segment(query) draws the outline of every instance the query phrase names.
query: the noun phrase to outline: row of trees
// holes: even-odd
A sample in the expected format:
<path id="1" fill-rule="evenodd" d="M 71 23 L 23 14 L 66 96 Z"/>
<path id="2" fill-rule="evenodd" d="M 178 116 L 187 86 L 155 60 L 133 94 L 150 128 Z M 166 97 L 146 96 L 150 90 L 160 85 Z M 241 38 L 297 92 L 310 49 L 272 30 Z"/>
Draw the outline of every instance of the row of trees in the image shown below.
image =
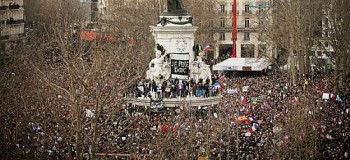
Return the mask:
<path id="1" fill-rule="evenodd" d="M 297 84 L 297 79 L 302 75 L 311 71 L 312 62 L 310 57 L 314 57 L 316 49 L 317 50 L 325 51 L 325 53 L 332 61 L 335 66 L 336 77 L 335 82 L 342 82 L 344 76 L 349 74 L 349 45 L 349 17 L 347 13 L 349 9 L 345 6 L 346 1 L 344 0 L 327 1 L 303 0 L 295 0 L 291 1 L 287 0 L 274 0 L 270 2 L 270 9 L 261 18 L 268 22 L 262 24 L 260 30 L 266 36 L 266 40 L 274 42 L 278 49 L 277 56 L 283 56 L 283 51 L 289 60 L 292 84 Z"/>
<path id="2" fill-rule="evenodd" d="M 116 36 L 116 41 L 107 41 L 100 39 L 93 41 L 84 41 L 79 38 L 79 30 L 84 29 L 86 20 L 84 8 L 79 1 L 46 0 L 34 0 L 29 2 L 25 1 L 27 21 L 30 32 L 27 33 L 26 42 L 17 47 L 9 59 L 1 68 L 1 103 L 1 124 L 3 129 L 1 133 L 1 159 L 37 159 L 45 159 L 47 153 L 39 151 L 50 149 L 55 142 L 58 135 L 64 140 L 60 148 L 68 148 L 68 150 L 58 150 L 59 154 L 71 155 L 71 147 L 75 148 L 76 158 L 81 159 L 84 151 L 91 146 L 90 158 L 95 159 L 99 138 L 106 126 L 106 123 L 112 120 L 125 121 L 130 121 L 116 116 L 115 111 L 123 108 L 123 95 L 130 85 L 135 84 L 143 77 L 149 61 L 154 55 L 154 42 L 148 26 L 156 23 L 161 12 L 165 10 L 166 1 L 109 1 L 106 13 L 110 16 L 95 20 L 105 34 Z M 207 18 L 200 14 L 201 7 L 190 1 L 186 1 L 185 3 L 190 12 L 197 13 L 194 18 L 198 19 L 195 23 L 200 25 Z M 43 135 L 36 135 L 29 130 L 31 123 L 39 125 Z M 91 118 L 85 117 L 86 109 L 93 110 L 95 116 Z M 206 35 L 199 31 L 198 36 Z M 37 145 L 38 138 L 42 143 Z M 85 128 L 91 128 L 87 133 Z M 214 2 L 208 0 L 208 4 Z M 128 44 L 125 39 L 130 40 Z"/>

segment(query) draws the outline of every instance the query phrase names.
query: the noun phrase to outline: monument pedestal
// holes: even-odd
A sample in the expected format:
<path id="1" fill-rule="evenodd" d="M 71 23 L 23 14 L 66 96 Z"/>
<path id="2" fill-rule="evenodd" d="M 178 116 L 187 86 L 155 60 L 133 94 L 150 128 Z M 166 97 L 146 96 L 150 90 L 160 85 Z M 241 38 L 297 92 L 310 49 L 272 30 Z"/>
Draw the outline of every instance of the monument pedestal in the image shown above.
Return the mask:
<path id="1" fill-rule="evenodd" d="M 209 66 L 202 62 L 200 57 L 195 57 L 193 49 L 194 45 L 195 33 L 197 31 L 198 27 L 192 25 L 192 17 L 188 15 L 174 15 L 166 16 L 169 14 L 163 14 L 163 16 L 160 16 L 160 21 L 155 25 L 150 27 L 153 35 L 155 39 L 155 43 L 163 47 L 165 53 L 161 54 L 167 54 L 167 57 L 163 57 L 159 55 L 159 50 L 158 53 L 156 48 L 156 58 L 150 62 L 150 68 L 147 74 L 147 79 L 154 80 L 161 83 L 165 80 L 178 78 L 176 79 L 185 80 L 194 79 L 196 82 L 200 79 L 207 79 L 211 80 L 211 72 Z M 157 61 L 161 61 L 165 63 L 156 63 L 160 65 L 153 65 Z M 165 78 L 161 81 L 159 77 Z"/>
<path id="2" fill-rule="evenodd" d="M 194 47 L 194 33 L 197 31 L 198 27 L 192 26 L 169 25 L 168 25 L 164 26 L 152 26 L 150 27 L 152 31 L 153 35 L 155 39 L 155 43 L 163 46 L 167 53 L 188 53 L 190 58 L 189 57 L 190 63 L 194 60 L 193 45 Z"/>

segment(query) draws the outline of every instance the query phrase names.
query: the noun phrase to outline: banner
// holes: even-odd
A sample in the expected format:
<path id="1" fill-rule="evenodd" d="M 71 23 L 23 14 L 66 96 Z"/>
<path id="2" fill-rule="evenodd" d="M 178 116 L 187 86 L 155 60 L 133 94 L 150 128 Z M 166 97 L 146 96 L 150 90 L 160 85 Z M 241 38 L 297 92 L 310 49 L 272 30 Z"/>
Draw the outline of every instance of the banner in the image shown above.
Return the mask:
<path id="1" fill-rule="evenodd" d="M 150 108 L 153 109 L 160 109 L 164 107 L 162 102 L 160 101 L 155 101 L 151 103 Z"/>
<path id="2" fill-rule="evenodd" d="M 186 79 L 188 79 L 189 75 L 189 61 L 190 57 L 189 53 L 171 53 L 171 58 L 170 56 L 171 62 L 171 78 Z"/>

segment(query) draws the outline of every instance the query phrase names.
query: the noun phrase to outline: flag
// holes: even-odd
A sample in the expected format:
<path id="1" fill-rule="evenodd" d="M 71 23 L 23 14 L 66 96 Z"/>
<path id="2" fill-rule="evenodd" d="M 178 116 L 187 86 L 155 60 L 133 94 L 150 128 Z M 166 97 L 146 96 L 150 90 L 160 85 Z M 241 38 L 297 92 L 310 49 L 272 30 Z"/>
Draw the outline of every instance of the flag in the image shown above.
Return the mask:
<path id="1" fill-rule="evenodd" d="M 214 86 L 216 90 L 221 90 L 221 87 L 220 82 L 216 82 L 215 81 Z"/>
<path id="2" fill-rule="evenodd" d="M 331 96 L 331 100 L 334 100 L 332 101 L 336 100 L 336 95 L 332 93 Z"/>
<path id="3" fill-rule="evenodd" d="M 336 97 L 336 101 L 342 103 L 343 103 L 343 101 L 338 94 Z"/>
<path id="4" fill-rule="evenodd" d="M 95 117 L 94 116 L 94 113 L 89 109 L 86 109 L 86 117 L 91 118 Z"/>
<path id="5" fill-rule="evenodd" d="M 289 137 L 288 133 L 285 132 L 283 137 L 283 141 L 286 145 L 289 141 Z"/>
<path id="6" fill-rule="evenodd" d="M 139 122 L 135 122 L 137 123 L 134 123 L 134 128 L 140 128 L 141 124 Z"/>
<path id="7" fill-rule="evenodd" d="M 240 100 L 243 105 L 245 105 L 247 102 L 247 98 L 243 96 L 241 96 Z"/>
<path id="8" fill-rule="evenodd" d="M 238 114 L 233 114 L 231 117 L 231 121 L 235 121 L 233 122 L 237 121 L 237 117 L 236 119 L 237 115 Z"/>
<path id="9" fill-rule="evenodd" d="M 258 103 L 258 99 L 255 97 L 254 99 L 253 97 L 252 104 L 256 105 Z"/>
<path id="10" fill-rule="evenodd" d="M 144 86 L 140 85 L 138 85 L 137 88 L 139 90 L 142 92 L 144 92 Z"/>
<path id="11" fill-rule="evenodd" d="M 210 45 L 206 45 L 207 46 L 203 49 L 206 53 L 210 48 Z"/>
<path id="12" fill-rule="evenodd" d="M 35 123 L 30 123 L 30 125 L 32 132 L 37 132 L 39 128 L 38 125 L 34 124 Z"/>
<path id="13" fill-rule="evenodd" d="M 250 108 L 246 107 L 244 110 L 245 115 L 246 114 L 249 114 L 250 112 Z"/>
<path id="14" fill-rule="evenodd" d="M 169 125 L 165 125 L 167 124 L 164 125 L 161 127 L 162 131 L 167 131 L 169 129 Z"/>
<path id="15" fill-rule="evenodd" d="M 247 120 L 247 117 L 245 115 L 241 114 L 242 115 L 239 115 L 237 119 L 239 121 L 237 122 L 242 122 Z"/>
<path id="16" fill-rule="evenodd" d="M 258 129 L 259 125 L 257 123 L 253 123 L 253 124 L 250 128 L 250 132 L 253 133 Z"/>
<path id="17" fill-rule="evenodd" d="M 325 125 L 321 125 L 320 130 L 322 131 L 320 132 L 325 132 L 326 126 Z"/>
<path id="18" fill-rule="evenodd" d="M 179 125 L 179 123 L 175 123 L 173 127 L 173 130 L 177 130 L 177 129 Z"/>
<path id="19" fill-rule="evenodd" d="M 198 45 L 198 53 L 202 52 L 203 50 L 203 49 L 202 45 Z"/>
<path id="20" fill-rule="evenodd" d="M 255 119 L 252 117 L 248 117 L 247 120 L 249 123 L 254 122 L 255 122 Z"/>

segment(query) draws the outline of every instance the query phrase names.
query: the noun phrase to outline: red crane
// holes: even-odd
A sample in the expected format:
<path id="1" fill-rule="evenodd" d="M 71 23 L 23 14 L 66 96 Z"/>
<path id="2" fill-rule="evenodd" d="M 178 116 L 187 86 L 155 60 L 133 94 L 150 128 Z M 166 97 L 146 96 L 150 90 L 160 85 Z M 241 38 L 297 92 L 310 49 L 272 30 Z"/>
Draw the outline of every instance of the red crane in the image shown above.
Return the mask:
<path id="1" fill-rule="evenodd" d="M 232 58 L 236 58 L 237 56 L 236 52 L 236 48 L 237 32 L 237 7 L 236 3 L 237 4 L 236 0 L 231 0 L 233 1 L 232 4 L 232 42 L 233 40 L 232 47 Z"/>

